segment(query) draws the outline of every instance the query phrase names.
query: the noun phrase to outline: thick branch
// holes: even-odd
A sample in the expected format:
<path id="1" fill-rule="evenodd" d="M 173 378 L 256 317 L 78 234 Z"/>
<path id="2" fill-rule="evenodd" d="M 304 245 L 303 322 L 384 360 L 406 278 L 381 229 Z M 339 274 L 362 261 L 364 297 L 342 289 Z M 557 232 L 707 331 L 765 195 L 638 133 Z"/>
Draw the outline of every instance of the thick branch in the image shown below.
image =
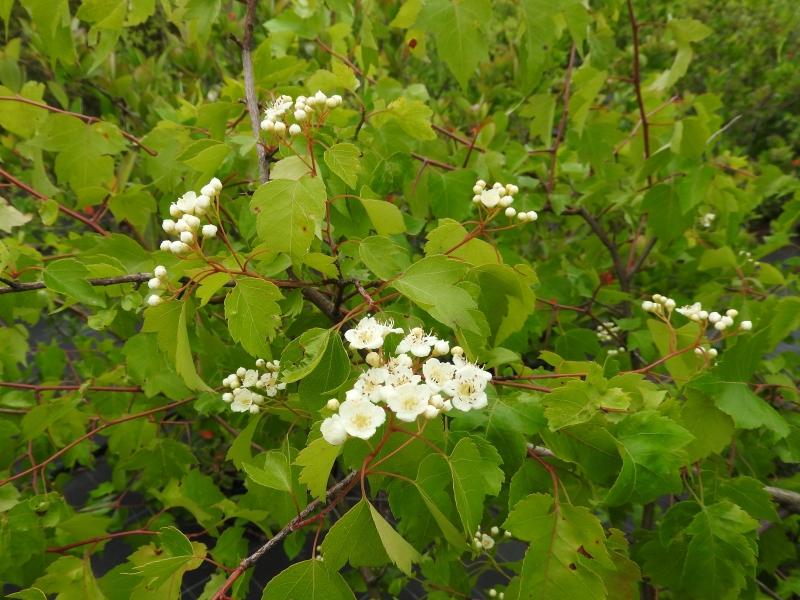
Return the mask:
<path id="1" fill-rule="evenodd" d="M 255 13 L 258 0 L 247 0 L 247 6 L 242 44 L 242 61 L 244 77 L 245 96 L 247 109 L 250 117 L 251 127 L 256 144 L 259 172 L 259 178 L 262 184 L 267 182 L 269 178 L 269 159 L 260 138 L 260 118 L 258 102 L 255 87 L 252 59 L 253 31 L 256 17 Z"/>
<path id="2" fill-rule="evenodd" d="M 226 596 L 227 591 L 233 584 L 246 570 L 252 566 L 267 552 L 300 526 L 322 502 L 319 498 L 310 503 L 268 541 L 249 556 L 241 561 L 240 565 L 234 570 L 221 588 L 217 591 L 211 600 L 223 600 Z M 324 500 L 326 502 L 339 493 L 347 490 L 357 479 L 358 471 L 354 471 L 327 490 Z"/>

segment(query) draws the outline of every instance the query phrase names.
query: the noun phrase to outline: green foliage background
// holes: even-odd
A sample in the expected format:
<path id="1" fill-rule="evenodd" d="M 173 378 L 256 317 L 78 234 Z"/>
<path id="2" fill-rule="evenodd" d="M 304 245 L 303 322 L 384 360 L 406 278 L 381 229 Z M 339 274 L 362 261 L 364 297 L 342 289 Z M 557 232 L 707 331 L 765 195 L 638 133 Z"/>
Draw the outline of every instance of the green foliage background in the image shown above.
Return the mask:
<path id="1" fill-rule="evenodd" d="M 800 593 L 797 544 L 800 495 L 796 331 L 800 323 L 796 247 L 798 217 L 798 14 L 793 2 L 649 2 L 553 0 L 278 1 L 253 3 L 252 75 L 261 109 L 280 94 L 340 93 L 344 100 L 309 144 L 279 145 L 261 134 L 272 181 L 261 182 L 242 69 L 247 5 L 233 0 L 0 0 L 4 39 L 0 52 L 0 540 L 0 590 L 14 598 L 180 598 L 233 598 L 488 597 L 491 588 L 509 598 L 790 598 Z M 439 418 L 383 463 L 405 438 L 392 434 L 380 449 L 352 439 L 340 450 L 319 438 L 326 401 L 350 388 L 362 361 L 339 337 L 357 318 L 377 309 L 404 327 L 422 326 L 463 346 L 468 356 L 494 371 L 488 409 Z M 158 250 L 170 201 L 214 177 L 224 180 L 221 220 L 231 244 L 216 241 L 186 260 Z M 734 307 L 753 330 L 714 341 L 720 358 L 707 362 L 692 351 L 704 338 L 697 325 L 675 314 L 668 325 L 639 308 L 654 292 L 721 311 Z M 257 416 L 230 413 L 217 382 L 257 358 L 281 359 L 288 390 Z M 489 232 L 470 199 L 477 178 L 519 185 L 516 209 L 539 211 L 537 223 Z M 146 282 L 156 264 L 166 265 L 181 297 L 146 309 Z M 242 560 L 271 538 L 269 553 L 293 563 L 276 577 L 261 577 Z M 477 526 L 511 531 L 488 553 L 469 546 Z M 97 563 L 112 542 L 131 550 L 123 561 L 103 570 Z M 610 346 L 595 335 L 609 320 L 619 327 Z M 86 495 L 75 492 L 91 473 L 99 474 Z M 188 580 L 203 582 L 199 596 L 189 596 Z"/>

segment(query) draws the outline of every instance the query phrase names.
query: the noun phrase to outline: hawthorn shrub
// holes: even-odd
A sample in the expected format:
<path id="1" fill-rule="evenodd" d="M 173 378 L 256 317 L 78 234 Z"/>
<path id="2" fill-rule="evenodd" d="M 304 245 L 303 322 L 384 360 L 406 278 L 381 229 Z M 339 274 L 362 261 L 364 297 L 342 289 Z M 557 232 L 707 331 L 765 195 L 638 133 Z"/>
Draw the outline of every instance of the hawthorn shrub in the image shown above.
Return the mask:
<path id="1" fill-rule="evenodd" d="M 715 25 L 676 15 L 656 21 L 639 20 L 640 2 L 409 0 L 398 2 L 175 0 L 2 0 L 5 40 L 0 57 L 1 160 L 0 240 L 0 579 L 9 598 L 240 598 L 336 600 L 350 598 L 790 598 L 800 593 L 797 549 L 800 445 L 795 334 L 800 320 L 795 234 L 800 208 L 797 182 L 777 168 L 741 156 L 718 95 L 693 95 L 681 87 L 696 51 Z"/>

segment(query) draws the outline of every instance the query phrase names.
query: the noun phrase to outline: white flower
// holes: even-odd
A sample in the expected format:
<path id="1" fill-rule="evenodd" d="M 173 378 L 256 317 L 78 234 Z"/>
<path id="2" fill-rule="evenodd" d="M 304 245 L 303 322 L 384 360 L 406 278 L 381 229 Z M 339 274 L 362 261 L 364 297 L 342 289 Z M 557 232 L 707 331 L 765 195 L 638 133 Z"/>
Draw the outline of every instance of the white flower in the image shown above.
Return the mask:
<path id="1" fill-rule="evenodd" d="M 359 376 L 353 388 L 359 392 L 362 399 L 377 403 L 384 399 L 384 387 L 389 371 L 385 368 L 370 368 Z"/>
<path id="2" fill-rule="evenodd" d="M 384 344 L 384 339 L 388 334 L 401 331 L 403 330 L 393 329 L 391 320 L 385 324 L 378 321 L 373 317 L 368 316 L 360 320 L 356 327 L 347 331 L 344 336 L 352 348 L 374 350 L 379 348 Z"/>
<path id="3" fill-rule="evenodd" d="M 429 399 L 431 395 L 431 390 L 426 386 L 421 384 L 407 383 L 391 390 L 387 392 L 387 404 L 395 413 L 398 419 L 405 422 L 414 422 L 418 416 L 424 413 L 429 406 Z"/>
<path id="4" fill-rule="evenodd" d="M 349 435 L 363 439 L 368 439 L 372 437 L 376 431 L 385 421 L 386 415 L 382 408 L 370 402 L 362 400 L 347 400 L 340 405 L 339 411 L 345 430 Z"/>
<path id="5" fill-rule="evenodd" d="M 483 549 L 488 550 L 492 549 L 494 547 L 495 543 L 494 539 L 490 536 L 485 533 L 481 535 L 480 542 Z"/>
<path id="6" fill-rule="evenodd" d="M 431 352 L 431 350 L 438 340 L 435 336 L 427 335 L 422 329 L 417 327 L 412 329 L 406 337 L 401 340 L 395 351 L 399 354 L 410 353 L 415 356 L 420 357 L 427 357 Z"/>
<path id="7" fill-rule="evenodd" d="M 455 377 L 447 382 L 444 391 L 451 396 L 451 400 L 454 407 L 465 412 L 474 409 L 484 408 L 488 402 L 485 390 L 487 384 L 491 377 L 490 373 L 471 363 L 467 363 L 456 371 Z"/>
<path id="8" fill-rule="evenodd" d="M 420 383 L 421 377 L 413 372 L 412 366 L 413 362 L 411 358 L 404 354 L 401 355 L 394 357 L 388 361 L 386 367 L 388 371 L 386 382 L 386 387 L 397 387 L 409 383 Z"/>
<path id="9" fill-rule="evenodd" d="M 493 208 L 499 204 L 501 199 L 501 195 L 498 189 L 493 188 L 486 190 L 482 190 L 480 194 L 480 203 L 489 208 Z"/>
<path id="10" fill-rule="evenodd" d="M 245 387 L 254 387 L 259 379 L 259 374 L 257 370 L 251 369 L 246 369 L 242 381 L 242 385 Z"/>
<path id="11" fill-rule="evenodd" d="M 745 331 L 750 331 L 752 328 L 752 322 L 748 320 L 745 320 L 740 323 L 740 328 Z"/>
<path id="12" fill-rule="evenodd" d="M 163 280 L 167 278 L 167 271 L 165 267 L 161 265 L 157 265 L 159 266 L 156 266 L 153 273 L 156 278 Z"/>
<path id="13" fill-rule="evenodd" d="M 234 412 L 249 412 L 253 414 L 260 412 L 259 406 L 263 403 L 264 397 L 246 388 L 236 388 L 236 393 L 234 393 L 234 398 L 231 404 L 231 410 Z"/>
<path id="14" fill-rule="evenodd" d="M 177 200 L 177 205 L 178 209 L 185 213 L 189 213 L 193 212 L 195 205 L 197 194 L 193 191 L 188 191 L 182 196 Z"/>
<path id="15" fill-rule="evenodd" d="M 217 232 L 217 226 L 210 224 L 206 224 L 202 226 L 201 233 L 204 238 L 212 238 L 216 236 Z"/>
<path id="16" fill-rule="evenodd" d="M 323 437 L 329 444 L 338 446 L 344 443 L 348 436 L 345 426 L 342 419 L 337 413 L 324 419 L 320 427 L 321 432 Z"/>
<path id="17" fill-rule="evenodd" d="M 443 390 L 448 382 L 453 379 L 456 370 L 455 366 L 449 363 L 440 362 L 437 358 L 430 358 L 422 365 L 422 372 L 427 386 L 434 392 L 439 392 Z"/>

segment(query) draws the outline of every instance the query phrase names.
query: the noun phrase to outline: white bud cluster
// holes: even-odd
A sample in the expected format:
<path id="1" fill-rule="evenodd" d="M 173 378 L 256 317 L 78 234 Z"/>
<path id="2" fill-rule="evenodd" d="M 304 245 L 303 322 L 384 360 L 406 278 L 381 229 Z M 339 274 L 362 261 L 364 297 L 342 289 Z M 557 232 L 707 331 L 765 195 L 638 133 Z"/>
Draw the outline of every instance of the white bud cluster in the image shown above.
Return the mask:
<path id="1" fill-rule="evenodd" d="M 745 259 L 745 262 L 752 265 L 757 267 L 759 262 L 752 258 L 752 256 L 751 252 L 742 250 L 737 254 Z"/>
<path id="2" fill-rule="evenodd" d="M 716 218 L 716 214 L 708 212 L 704 214 L 700 217 L 699 221 L 702 227 L 708 229 L 712 226 Z"/>
<path id="3" fill-rule="evenodd" d="M 326 403 L 326 409 L 335 412 L 323 421 L 320 429 L 325 440 L 334 445 L 343 444 L 350 436 L 368 440 L 385 421 L 387 411 L 391 411 L 399 421 L 412 423 L 421 417 L 430 420 L 454 408 L 463 411 L 484 408 L 487 404 L 486 386 L 492 377 L 491 373 L 465 359 L 463 349 L 457 345 L 451 348 L 447 340 L 441 340 L 417 327 L 407 332 L 400 328 L 394 328 L 392 322 L 381 322 L 368 315 L 344 334 L 352 349 L 371 351 L 364 357 L 368 368 L 359 375 L 352 388 L 346 392 L 343 403 L 333 398 Z M 387 358 L 382 351 L 385 336 L 393 334 L 404 334 L 391 357 Z M 449 354 L 453 357 L 450 363 L 437 358 Z"/>
<path id="4" fill-rule="evenodd" d="M 642 309 L 648 312 L 661 315 L 669 315 L 676 306 L 675 300 L 657 293 L 652 295 L 652 301 L 647 300 L 641 303 Z"/>
<path id="5" fill-rule="evenodd" d="M 515 195 L 519 192 L 519 188 L 513 184 L 506 184 L 504 185 L 499 182 L 495 182 L 491 188 L 487 188 L 487 182 L 479 178 L 476 182 L 473 188 L 473 202 L 477 204 L 481 204 L 485 207 L 491 209 L 498 207 L 505 209 L 504 213 L 507 217 L 512 218 L 516 217 L 520 222 L 532 222 L 538 220 L 538 214 L 534 211 L 518 212 L 512 205 Z"/>
<path id="6" fill-rule="evenodd" d="M 616 335 L 620 332 L 619 326 L 612 322 L 608 321 L 596 327 L 596 333 L 597 337 L 600 342 L 610 342 L 614 340 Z"/>
<path id="7" fill-rule="evenodd" d="M 278 375 L 280 364 L 279 360 L 271 361 L 265 361 L 259 358 L 255 363 L 256 369 L 238 368 L 236 372 L 229 375 L 223 379 L 222 386 L 230 390 L 222 394 L 222 400 L 231 405 L 232 412 L 249 412 L 256 415 L 262 409 L 267 398 L 275 397 L 278 393 L 286 388 L 286 384 L 278 382 Z"/>
<path id="8" fill-rule="evenodd" d="M 477 551 L 487 551 L 493 549 L 496 543 L 496 538 L 501 536 L 501 531 L 499 527 L 495 526 L 491 527 L 488 532 L 483 532 L 479 526 L 477 530 L 473 536 L 472 543 L 473 548 Z M 511 534 L 510 531 L 504 531 L 502 537 L 510 538 Z"/>
<path id="9" fill-rule="evenodd" d="M 712 359 L 716 358 L 718 356 L 718 352 L 715 348 L 711 347 L 712 348 L 706 348 L 702 346 L 699 346 L 694 349 L 695 354 L 700 357 L 708 357 Z"/>
<path id="10" fill-rule="evenodd" d="M 624 346 L 620 346 L 617 348 L 613 348 L 608 350 L 607 352 L 608 356 L 616 356 L 622 353 L 626 352 L 626 348 Z"/>
<path id="11" fill-rule="evenodd" d="M 261 130 L 282 137 L 288 132 L 292 137 L 301 134 L 303 130 L 303 124 L 308 123 L 312 124 L 316 115 L 318 124 L 322 122 L 328 114 L 330 110 L 342 104 L 342 97 L 338 95 L 329 96 L 318 90 L 313 96 L 299 96 L 295 99 L 287 95 L 281 95 L 265 109 L 265 117 L 261 123 Z M 287 125 L 287 119 L 290 115 L 295 122 Z"/>
<path id="12" fill-rule="evenodd" d="M 217 226 L 210 223 L 203 224 L 201 219 L 211 206 L 212 201 L 218 196 L 223 187 L 221 181 L 215 176 L 208 184 L 202 187 L 199 195 L 192 191 L 188 191 L 175 202 L 170 205 L 169 212 L 171 218 L 162 221 L 162 229 L 166 234 L 176 236 L 176 240 L 165 240 L 161 242 L 160 249 L 178 255 L 185 254 L 191 250 L 191 246 L 196 242 L 198 234 L 205 238 L 215 237 L 217 233 Z"/>
<path id="13" fill-rule="evenodd" d="M 488 590 L 488 596 L 491 598 L 498 598 L 498 600 L 504 600 L 504 592 L 500 591 L 499 593 L 495 588 L 492 588 Z"/>
<path id="14" fill-rule="evenodd" d="M 159 265 L 155 267 L 152 278 L 148 280 L 148 289 L 153 292 L 147 299 L 147 304 L 150 306 L 156 306 L 162 303 L 163 300 L 160 293 L 168 288 L 168 275 L 166 267 Z"/>

